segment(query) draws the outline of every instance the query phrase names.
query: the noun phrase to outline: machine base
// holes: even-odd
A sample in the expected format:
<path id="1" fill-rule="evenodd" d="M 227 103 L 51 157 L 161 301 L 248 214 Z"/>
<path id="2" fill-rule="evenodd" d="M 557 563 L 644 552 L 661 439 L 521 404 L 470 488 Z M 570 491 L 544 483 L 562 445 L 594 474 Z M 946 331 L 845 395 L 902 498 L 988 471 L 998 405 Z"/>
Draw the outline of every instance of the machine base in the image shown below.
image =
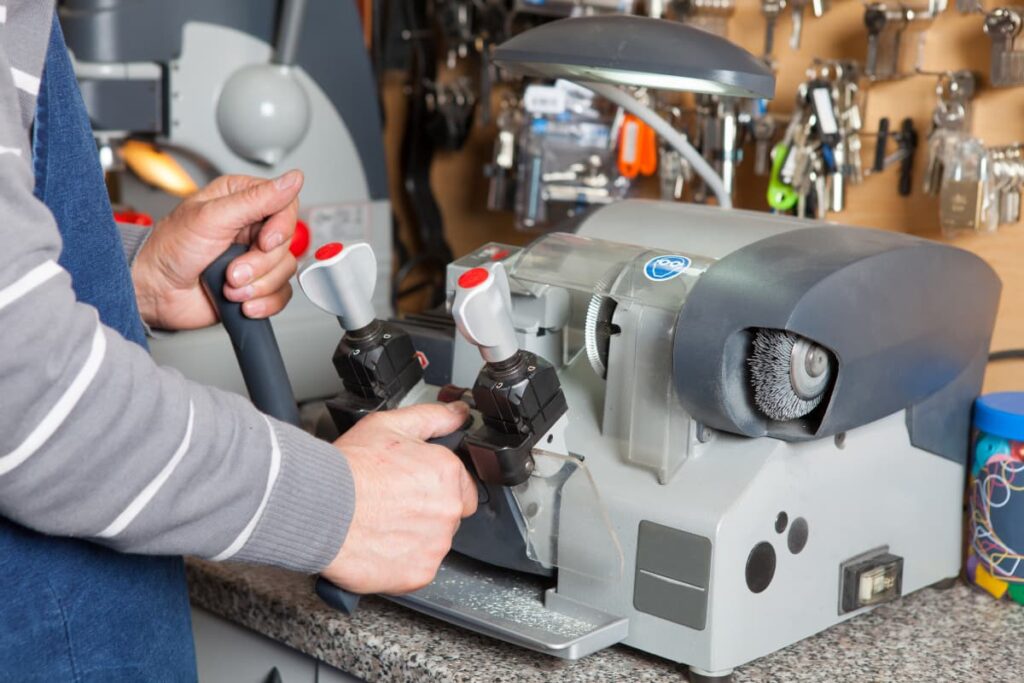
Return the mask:
<path id="1" fill-rule="evenodd" d="M 428 586 L 414 593 L 389 598 L 397 603 L 469 630 L 539 652 L 564 659 L 575 660 L 619 642 L 628 635 L 628 619 L 615 616 L 575 603 L 571 610 L 561 611 L 545 606 L 545 591 L 551 587 L 551 580 L 495 568 L 452 553 L 443 562 L 435 580 Z"/>

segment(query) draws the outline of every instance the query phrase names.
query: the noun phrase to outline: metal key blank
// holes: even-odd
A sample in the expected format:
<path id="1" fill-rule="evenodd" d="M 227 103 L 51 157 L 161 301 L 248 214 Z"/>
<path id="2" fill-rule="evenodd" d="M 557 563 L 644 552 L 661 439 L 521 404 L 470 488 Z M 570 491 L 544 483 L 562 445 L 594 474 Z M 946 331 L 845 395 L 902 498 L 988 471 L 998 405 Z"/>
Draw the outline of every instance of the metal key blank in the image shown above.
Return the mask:
<path id="1" fill-rule="evenodd" d="M 761 5 L 761 9 L 766 21 L 763 57 L 768 60 L 772 55 L 774 50 L 774 38 L 776 25 L 780 14 L 786 6 L 786 0 L 762 0 Z"/>

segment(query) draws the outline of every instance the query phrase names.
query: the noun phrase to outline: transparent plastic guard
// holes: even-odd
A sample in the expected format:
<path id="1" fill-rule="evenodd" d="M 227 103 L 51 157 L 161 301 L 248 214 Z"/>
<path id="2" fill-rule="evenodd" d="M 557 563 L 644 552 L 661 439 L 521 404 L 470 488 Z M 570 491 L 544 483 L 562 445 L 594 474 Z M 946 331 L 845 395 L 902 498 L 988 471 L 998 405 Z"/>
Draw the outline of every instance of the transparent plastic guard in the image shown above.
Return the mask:
<path id="1" fill-rule="evenodd" d="M 550 566 L 598 579 L 613 581 L 621 578 L 624 564 L 622 550 L 593 478 L 581 459 L 571 455 L 536 448 L 533 452 L 535 466 L 529 480 L 511 489 L 521 516 L 521 530 L 525 539 L 527 556 L 545 566 Z"/>
<path id="2" fill-rule="evenodd" d="M 608 294 L 620 301 L 627 301 L 674 312 L 678 311 L 691 288 L 714 260 L 704 256 L 663 249 L 656 249 L 563 233 L 551 233 L 536 240 L 521 253 L 508 274 L 528 289 L 530 284 L 555 286 L 587 295 Z M 666 265 L 686 264 L 674 272 L 666 272 L 658 261 L 667 257 Z M 623 226 L 623 240 L 629 240 L 629 226 Z"/>
<path id="3" fill-rule="evenodd" d="M 588 314 L 592 310 L 594 297 L 605 296 L 615 300 L 617 304 L 657 309 L 673 315 L 677 313 L 690 290 L 713 260 L 699 255 L 661 250 L 562 233 L 551 233 L 536 240 L 518 256 L 508 273 L 515 287 L 528 292 L 548 286 L 564 289 L 569 295 L 569 316 L 563 332 L 565 343 L 562 361 L 567 363 L 584 348 Z M 678 275 L 660 280 L 652 279 L 646 275 L 648 265 L 667 257 L 671 262 L 687 264 Z M 628 239 L 628 226 L 624 226 L 623 238 Z"/>
<path id="4" fill-rule="evenodd" d="M 607 381 L 603 405 L 601 427 L 603 438 L 615 440 L 622 459 L 655 472 L 661 483 L 667 483 L 687 459 L 695 436 L 695 423 L 676 398 L 672 367 L 672 346 L 677 316 L 691 290 L 714 260 L 697 254 L 649 248 L 562 233 L 553 233 L 538 240 L 520 254 L 509 275 L 524 289 L 545 285 L 562 288 L 569 293 L 569 316 L 564 332 L 563 363 L 570 363 L 584 350 L 593 369 Z M 630 226 L 623 225 L 623 239 L 628 241 Z"/>

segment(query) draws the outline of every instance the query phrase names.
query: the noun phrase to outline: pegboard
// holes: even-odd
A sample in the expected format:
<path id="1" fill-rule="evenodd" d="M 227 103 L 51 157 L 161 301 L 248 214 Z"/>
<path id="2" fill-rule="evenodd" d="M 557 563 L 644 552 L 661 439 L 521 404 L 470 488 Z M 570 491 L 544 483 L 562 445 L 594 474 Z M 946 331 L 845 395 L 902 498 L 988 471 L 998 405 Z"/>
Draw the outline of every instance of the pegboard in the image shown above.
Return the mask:
<path id="1" fill-rule="evenodd" d="M 920 188 L 926 158 L 926 139 L 935 103 L 935 76 L 921 75 L 870 84 L 864 116 L 864 130 L 874 131 L 880 118 L 887 115 L 896 127 L 905 116 L 913 118 L 922 139 L 915 159 L 913 194 L 903 198 L 897 193 L 898 167 L 866 178 L 861 185 L 848 185 L 846 210 L 828 217 L 831 222 L 901 231 L 939 240 L 938 197 L 927 196 Z M 920 67 L 927 72 L 970 69 L 980 77 L 974 104 L 972 132 L 989 146 L 1024 141 L 1024 88 L 990 88 L 988 79 L 991 40 L 983 33 L 981 14 L 961 15 L 950 0 L 948 9 L 934 20 L 926 34 Z M 487 184 L 482 168 L 491 159 L 494 127 L 476 126 L 465 148 L 456 153 L 439 153 L 432 169 L 432 184 L 442 209 L 448 238 L 457 256 L 491 240 L 524 245 L 533 236 L 514 230 L 511 215 L 491 213 L 485 207 Z M 790 50 L 791 13 L 785 12 L 777 23 L 774 55 L 778 70 L 776 95 L 768 110 L 786 115 L 794 109 L 796 89 L 815 57 L 864 61 L 867 51 L 867 33 L 863 22 L 864 6 L 861 0 L 832 0 L 830 10 L 820 19 L 806 13 L 800 50 Z M 996 269 L 1004 284 L 993 349 L 1024 347 L 1024 226 L 1002 225 L 995 234 L 958 236 L 952 243 L 980 255 Z M 729 38 L 757 55 L 763 51 L 765 28 L 759 0 L 737 0 L 737 9 L 729 24 Z M 736 205 L 742 208 L 767 211 L 765 196 L 767 180 L 752 174 L 752 152 L 750 148 L 738 174 Z M 389 164 L 395 170 L 403 120 L 400 78 L 390 78 L 385 86 Z M 1004 362 L 990 365 L 985 390 L 1024 389 L 1024 362 Z M 863 149 L 865 167 L 870 166 L 874 140 L 865 137 Z M 396 174 L 392 173 L 393 190 L 399 189 Z M 998 6 L 990 0 L 985 5 Z"/>

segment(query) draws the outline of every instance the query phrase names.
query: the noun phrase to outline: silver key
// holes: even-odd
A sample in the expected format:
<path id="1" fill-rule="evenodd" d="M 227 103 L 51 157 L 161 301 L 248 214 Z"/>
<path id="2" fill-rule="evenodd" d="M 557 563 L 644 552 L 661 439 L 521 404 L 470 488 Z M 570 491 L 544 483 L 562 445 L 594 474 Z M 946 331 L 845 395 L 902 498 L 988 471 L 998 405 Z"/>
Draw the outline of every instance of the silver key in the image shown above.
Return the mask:
<path id="1" fill-rule="evenodd" d="M 940 192 L 944 170 L 951 152 L 956 134 L 951 131 L 939 128 L 932 131 L 928 139 L 927 158 L 923 181 L 923 190 L 927 195 L 937 196 Z"/>
<path id="2" fill-rule="evenodd" d="M 792 8 L 792 27 L 789 44 L 791 49 L 796 50 L 800 48 L 804 20 L 804 16 L 807 0 L 790 0 Z"/>
<path id="3" fill-rule="evenodd" d="M 1021 191 L 1019 181 L 1015 178 L 1011 177 L 1003 188 L 1001 188 L 999 214 L 1000 212 L 1000 223 L 1005 224 L 1015 224 L 1020 220 L 1021 212 Z"/>
<path id="4" fill-rule="evenodd" d="M 972 112 L 971 101 L 974 96 L 976 84 L 975 76 L 968 70 L 944 73 L 939 78 L 936 88 L 937 104 L 932 117 L 933 127 L 950 130 L 967 131 L 971 128 L 971 116 Z"/>
<path id="5" fill-rule="evenodd" d="M 809 174 L 812 160 L 810 148 L 804 144 L 794 142 L 788 146 L 788 151 L 780 169 L 780 181 L 796 189 L 805 187 L 807 178 Z"/>
<path id="6" fill-rule="evenodd" d="M 863 126 L 859 96 L 859 87 L 854 79 L 845 83 L 842 96 L 842 104 L 843 108 L 841 117 L 844 133 L 845 161 L 842 174 L 852 183 L 859 184 L 863 181 L 863 168 L 861 156 L 862 145 L 860 135 Z"/>
<path id="7" fill-rule="evenodd" d="M 845 207 L 845 190 L 846 176 L 844 171 L 847 167 L 847 158 L 848 150 L 844 140 L 834 149 L 835 163 L 835 170 L 831 175 L 829 179 L 829 210 L 835 213 L 841 212 Z"/>
<path id="8" fill-rule="evenodd" d="M 659 149 L 659 180 L 661 199 L 669 201 L 682 199 L 685 186 L 692 178 L 692 169 L 689 164 L 680 154 L 677 150 L 661 145 Z"/>
<path id="9" fill-rule="evenodd" d="M 780 179 L 786 184 L 794 188 L 800 195 L 805 195 L 809 188 L 811 172 L 815 154 L 809 144 L 809 138 L 816 122 L 814 115 L 805 109 L 795 115 L 787 134 L 789 151 L 780 171 Z"/>
<path id="10" fill-rule="evenodd" d="M 811 13 L 816 19 L 822 17 L 828 8 L 828 4 L 827 0 L 788 0 L 792 10 L 792 29 L 789 44 L 791 49 L 796 50 L 800 48 L 804 23 L 806 15 L 806 8 L 810 5 Z"/>
<path id="11" fill-rule="evenodd" d="M 786 0 L 762 0 L 761 5 L 761 10 L 766 22 L 765 32 L 764 49 L 763 55 L 766 59 L 772 56 L 774 49 L 774 41 L 776 24 L 780 14 L 786 5 Z"/>
<path id="12" fill-rule="evenodd" d="M 759 176 L 767 175 L 770 170 L 770 153 L 774 137 L 778 126 L 776 120 L 771 114 L 765 113 L 753 119 L 751 123 L 751 130 L 755 143 L 754 173 Z"/>
<path id="13" fill-rule="evenodd" d="M 726 36 L 729 20 L 734 13 L 736 0 L 671 0 L 667 4 L 671 11 L 663 14 L 670 14 L 677 19 L 717 35 Z M 648 3 L 649 15 L 654 16 L 650 11 L 652 3 Z"/>
<path id="14" fill-rule="evenodd" d="M 825 173 L 823 168 L 819 166 L 813 173 L 813 183 L 812 187 L 815 198 L 815 217 L 819 220 L 825 219 L 830 206 L 830 193 L 829 189 L 830 179 Z"/>
<path id="15" fill-rule="evenodd" d="M 1014 223 L 1019 221 L 1021 213 L 1021 182 L 1024 169 L 1024 148 L 1019 144 L 1005 147 L 1001 147 L 990 150 L 999 217 L 997 221 L 1001 224 Z"/>
<path id="16" fill-rule="evenodd" d="M 1019 193 L 1014 193 L 1014 179 L 1005 170 L 1000 174 L 996 175 L 994 183 L 994 187 L 997 201 L 998 219 L 998 224 L 1005 224 L 1011 222 L 1015 222 L 1019 215 L 1019 206 L 1020 200 Z"/>

